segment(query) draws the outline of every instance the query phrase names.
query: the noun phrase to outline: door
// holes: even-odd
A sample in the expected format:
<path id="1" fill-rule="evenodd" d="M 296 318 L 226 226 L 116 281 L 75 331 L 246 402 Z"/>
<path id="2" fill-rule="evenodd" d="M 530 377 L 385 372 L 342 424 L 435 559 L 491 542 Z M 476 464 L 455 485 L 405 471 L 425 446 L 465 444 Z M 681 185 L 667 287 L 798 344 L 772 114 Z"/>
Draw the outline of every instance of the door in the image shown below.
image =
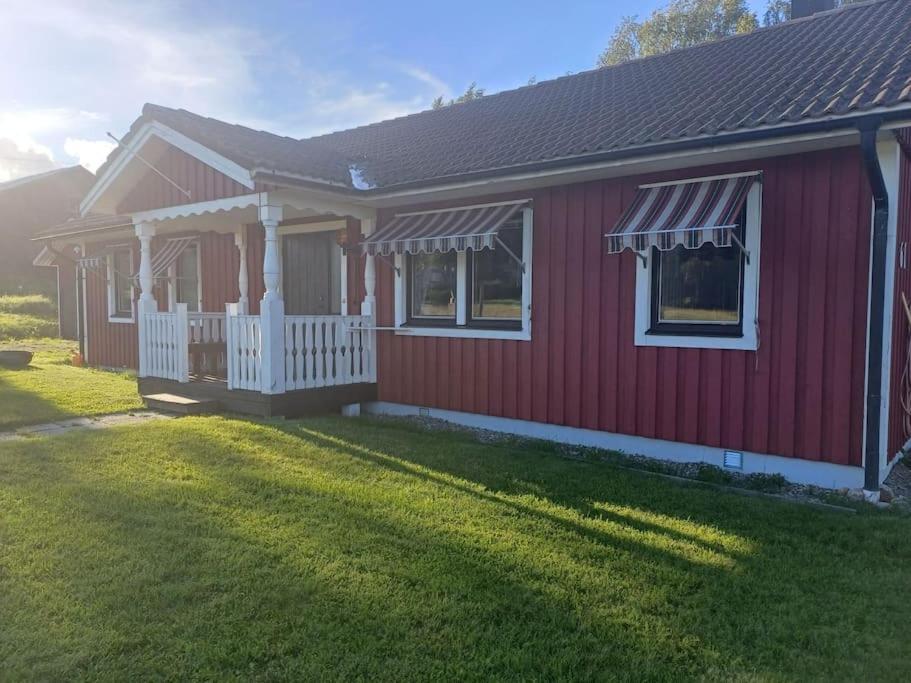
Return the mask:
<path id="1" fill-rule="evenodd" d="M 286 315 L 328 315 L 340 313 L 340 249 L 336 243 L 334 231 L 284 235 L 282 243 L 283 293 Z"/>

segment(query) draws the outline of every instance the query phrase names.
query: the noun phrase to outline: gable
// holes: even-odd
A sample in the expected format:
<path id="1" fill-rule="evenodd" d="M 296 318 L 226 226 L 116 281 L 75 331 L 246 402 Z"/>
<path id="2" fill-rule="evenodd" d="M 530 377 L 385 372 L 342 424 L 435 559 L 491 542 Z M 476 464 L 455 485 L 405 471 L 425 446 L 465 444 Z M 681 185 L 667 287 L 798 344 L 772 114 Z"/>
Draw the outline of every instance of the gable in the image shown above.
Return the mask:
<path id="1" fill-rule="evenodd" d="M 250 192 L 248 188 L 196 158 L 177 148 L 169 145 L 155 162 L 155 167 L 179 186 L 189 192 L 189 197 L 175 187 L 151 169 L 147 168 L 133 187 L 117 205 L 115 213 L 126 214 L 184 204 L 201 202 L 246 194 Z"/>

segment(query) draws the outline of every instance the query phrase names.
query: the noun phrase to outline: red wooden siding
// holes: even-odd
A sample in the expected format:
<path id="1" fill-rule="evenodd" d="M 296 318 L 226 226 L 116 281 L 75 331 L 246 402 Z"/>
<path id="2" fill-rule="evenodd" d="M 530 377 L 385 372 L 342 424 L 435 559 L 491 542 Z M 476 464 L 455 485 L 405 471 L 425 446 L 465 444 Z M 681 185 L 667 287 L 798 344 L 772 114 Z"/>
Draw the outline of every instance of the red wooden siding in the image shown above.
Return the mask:
<path id="1" fill-rule="evenodd" d="M 88 362 L 93 365 L 108 367 L 127 367 L 135 369 L 138 365 L 138 333 L 136 323 L 108 323 L 107 296 L 107 285 L 105 275 L 88 274 L 86 288 L 88 320 Z M 202 267 L 202 296 L 204 311 L 225 311 L 225 303 L 238 301 L 237 279 L 239 258 L 232 234 L 206 232 L 199 235 L 200 255 Z M 166 311 L 168 303 L 167 287 L 163 281 L 157 281 L 154 288 L 154 294 L 160 310 Z M 133 248 L 134 268 L 138 268 L 139 250 L 139 240 L 133 239 L 129 241 Z M 100 253 L 105 244 L 87 245 L 88 255 Z M 161 247 L 165 238 L 160 236 L 153 240 L 153 251 Z M 120 239 L 110 243 L 123 244 L 126 240 Z"/>
<path id="2" fill-rule="evenodd" d="M 85 280 L 87 351 L 87 362 L 93 365 L 117 368 L 136 368 L 138 364 L 137 337 L 137 328 L 135 323 L 108 323 L 107 274 L 103 267 L 98 273 L 87 273 Z M 120 239 L 111 243 L 122 244 L 129 241 L 133 248 L 134 263 L 138 264 L 139 245 L 138 240 L 128 240 Z M 91 256 L 103 252 L 104 244 L 86 245 L 86 255 Z"/>
<path id="3" fill-rule="evenodd" d="M 534 228 L 532 341 L 456 339 L 379 335 L 379 397 L 384 400 L 766 453 L 860 465 L 871 198 L 857 148 L 844 149 L 652 176 L 611 180 L 534 191 Z M 761 342 L 759 352 L 635 347 L 634 342 L 635 255 L 606 255 L 601 234 L 617 220 L 639 183 L 756 169 L 763 171 L 762 230 L 759 316 Z M 377 263 L 379 325 L 393 324 L 393 281 L 391 269 Z M 382 213 L 381 221 L 405 206 Z"/>
<path id="4" fill-rule="evenodd" d="M 909 333 L 907 320 L 901 299 L 902 292 L 911 300 L 911 269 L 908 265 L 901 267 L 900 253 L 903 245 L 906 250 L 911 250 L 911 156 L 911 129 L 903 129 L 900 134 L 900 139 L 905 146 L 901 156 L 900 166 L 897 232 L 895 295 L 893 312 L 892 353 L 890 384 L 888 455 L 890 461 L 911 436 L 904 428 L 904 413 L 901 404 L 902 378 L 907 356 L 909 340 Z"/>
<path id="5" fill-rule="evenodd" d="M 117 208 L 118 213 L 130 213 L 183 204 L 194 203 L 252 193 L 250 189 L 244 186 L 177 148 L 169 146 L 160 160 L 156 161 L 156 167 L 180 186 L 190 192 L 189 198 L 153 171 L 148 170 L 134 188 L 121 202 Z"/>

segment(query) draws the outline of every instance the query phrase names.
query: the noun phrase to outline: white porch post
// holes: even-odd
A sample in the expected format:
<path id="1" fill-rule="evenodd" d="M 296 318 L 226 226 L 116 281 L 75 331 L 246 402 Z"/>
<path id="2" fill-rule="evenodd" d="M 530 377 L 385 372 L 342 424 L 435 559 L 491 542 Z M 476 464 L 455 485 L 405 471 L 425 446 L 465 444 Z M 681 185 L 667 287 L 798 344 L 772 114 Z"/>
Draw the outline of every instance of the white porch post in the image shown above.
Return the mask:
<path id="1" fill-rule="evenodd" d="M 281 279 L 281 266 L 278 255 L 277 234 L 278 225 L 282 218 L 282 206 L 260 206 L 260 219 L 265 231 L 265 242 L 263 272 L 265 291 L 260 306 L 262 345 L 261 372 L 262 380 L 262 393 L 267 394 L 285 393 L 284 303 L 279 290 Z"/>
<path id="2" fill-rule="evenodd" d="M 365 294 L 361 309 L 361 314 L 365 316 L 374 316 L 376 303 L 375 290 L 376 284 L 375 255 L 367 254 L 365 258 L 364 278 L 365 290 Z M 370 220 L 361 220 L 362 233 L 366 236 L 373 232 L 374 221 Z"/>
<path id="3" fill-rule="evenodd" d="M 140 263 L 138 273 L 138 278 L 141 292 L 138 304 L 138 329 L 139 377 L 148 376 L 148 364 L 147 331 L 145 321 L 146 313 L 153 313 L 157 311 L 157 303 L 154 297 L 153 288 L 154 283 L 152 269 L 151 243 L 155 233 L 155 225 L 150 223 L 137 223 L 134 228 L 140 243 Z"/>
<path id="4" fill-rule="evenodd" d="M 238 313 L 244 315 L 248 313 L 249 309 L 248 286 L 247 253 L 246 255 L 246 226 L 242 226 L 235 234 L 235 245 L 238 249 L 239 255 L 238 285 L 239 295 L 237 306 Z"/>

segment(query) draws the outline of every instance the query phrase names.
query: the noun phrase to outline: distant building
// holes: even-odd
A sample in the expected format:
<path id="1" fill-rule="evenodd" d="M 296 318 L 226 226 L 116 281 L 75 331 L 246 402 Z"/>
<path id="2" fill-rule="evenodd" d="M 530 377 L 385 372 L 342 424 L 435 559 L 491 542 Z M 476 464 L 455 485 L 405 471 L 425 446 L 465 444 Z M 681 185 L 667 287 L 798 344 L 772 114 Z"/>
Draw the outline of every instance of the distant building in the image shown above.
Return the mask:
<path id="1" fill-rule="evenodd" d="M 78 214 L 80 202 L 94 182 L 93 174 L 81 166 L 74 166 L 16 179 L 0 184 L 0 293 L 58 292 L 60 331 L 63 337 L 76 338 L 75 264 L 70 260 L 61 264 L 59 255 L 45 252 L 40 262 L 34 262 L 42 251 L 42 244 L 30 240 L 38 231 Z M 51 266 L 56 268 L 40 268 L 35 265 Z"/>

